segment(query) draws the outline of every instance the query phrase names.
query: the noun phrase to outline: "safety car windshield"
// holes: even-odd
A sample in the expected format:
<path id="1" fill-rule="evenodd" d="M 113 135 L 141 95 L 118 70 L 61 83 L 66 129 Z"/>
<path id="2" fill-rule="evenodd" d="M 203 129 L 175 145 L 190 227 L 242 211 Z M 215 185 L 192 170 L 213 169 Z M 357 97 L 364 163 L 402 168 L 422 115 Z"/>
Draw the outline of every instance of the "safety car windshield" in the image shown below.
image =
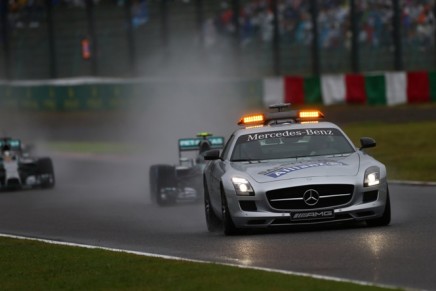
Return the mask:
<path id="1" fill-rule="evenodd" d="M 235 143 L 231 157 L 231 161 L 251 161 L 305 157 L 313 156 L 336 155 L 348 154 L 354 152 L 354 148 L 345 137 L 342 132 L 335 128 L 317 128 L 315 129 L 301 129 L 254 133 L 240 136 Z"/>

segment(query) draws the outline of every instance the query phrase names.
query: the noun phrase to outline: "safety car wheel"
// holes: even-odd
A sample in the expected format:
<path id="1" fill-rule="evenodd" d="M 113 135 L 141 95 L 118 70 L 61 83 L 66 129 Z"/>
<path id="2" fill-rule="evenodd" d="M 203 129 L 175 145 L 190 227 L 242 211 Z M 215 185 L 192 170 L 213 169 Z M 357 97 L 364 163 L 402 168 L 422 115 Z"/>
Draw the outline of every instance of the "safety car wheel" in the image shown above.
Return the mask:
<path id="1" fill-rule="evenodd" d="M 236 235 L 240 233 L 240 229 L 236 228 L 231 217 L 229 210 L 227 201 L 224 193 L 222 190 L 221 195 L 221 200 L 222 218 L 223 230 L 225 235 Z"/>
<path id="2" fill-rule="evenodd" d="M 220 227 L 221 222 L 213 210 L 211 205 L 209 193 L 207 187 L 206 182 L 204 182 L 204 203 L 206 220 L 207 228 L 209 232 L 213 232 L 217 231 Z"/>
<path id="3" fill-rule="evenodd" d="M 367 225 L 372 227 L 383 226 L 389 225 L 391 220 L 391 209 L 390 204 L 389 189 L 387 192 L 387 196 L 385 209 L 383 214 L 380 218 L 368 220 L 366 221 Z"/>
<path id="4" fill-rule="evenodd" d="M 45 179 L 41 185 L 42 188 L 54 188 L 55 184 L 55 176 L 53 164 L 51 158 L 40 158 L 37 162 L 37 167 L 39 176 L 40 175 L 50 175 L 52 179 Z"/>

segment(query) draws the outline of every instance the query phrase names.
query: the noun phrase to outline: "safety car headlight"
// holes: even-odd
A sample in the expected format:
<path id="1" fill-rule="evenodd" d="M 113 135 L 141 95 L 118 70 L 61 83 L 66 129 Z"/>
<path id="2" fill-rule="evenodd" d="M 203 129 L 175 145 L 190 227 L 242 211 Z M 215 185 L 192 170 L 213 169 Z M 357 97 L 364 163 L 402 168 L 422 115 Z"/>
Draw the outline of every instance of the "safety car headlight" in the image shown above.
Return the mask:
<path id="1" fill-rule="evenodd" d="M 233 177 L 232 180 L 232 182 L 235 188 L 237 195 L 241 195 L 246 196 L 254 195 L 254 192 L 251 185 L 250 184 L 245 178 Z"/>
<path id="2" fill-rule="evenodd" d="M 380 182 L 380 172 L 379 168 L 375 167 L 370 167 L 365 171 L 364 186 L 367 187 L 378 185 Z"/>

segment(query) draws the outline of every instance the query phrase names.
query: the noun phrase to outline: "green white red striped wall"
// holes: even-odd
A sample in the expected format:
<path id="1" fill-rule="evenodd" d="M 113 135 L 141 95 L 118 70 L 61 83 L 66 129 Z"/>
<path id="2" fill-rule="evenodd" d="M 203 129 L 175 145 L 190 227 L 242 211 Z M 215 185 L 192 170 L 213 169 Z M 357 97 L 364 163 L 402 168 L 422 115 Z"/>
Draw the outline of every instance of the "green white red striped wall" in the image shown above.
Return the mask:
<path id="1" fill-rule="evenodd" d="M 263 100 L 266 105 L 277 103 L 288 102 L 295 104 L 320 104 L 329 105 L 345 103 L 356 104 L 383 105 L 395 105 L 411 103 L 415 103 L 436 102 L 436 72 L 418 71 L 408 72 L 389 72 L 366 74 L 327 74 L 316 77 L 287 76 L 281 77 L 267 78 L 263 79 Z"/>

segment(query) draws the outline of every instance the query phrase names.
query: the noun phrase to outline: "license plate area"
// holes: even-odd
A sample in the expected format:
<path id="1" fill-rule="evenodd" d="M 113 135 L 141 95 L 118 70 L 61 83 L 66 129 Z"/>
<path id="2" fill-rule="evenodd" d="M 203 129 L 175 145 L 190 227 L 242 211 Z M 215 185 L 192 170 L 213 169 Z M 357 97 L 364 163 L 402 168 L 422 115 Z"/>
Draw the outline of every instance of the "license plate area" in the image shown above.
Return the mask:
<path id="1" fill-rule="evenodd" d="M 312 211 L 296 212 L 292 212 L 290 213 L 291 219 L 291 221 L 305 221 L 303 220 L 309 221 L 316 220 L 331 219 L 335 217 L 334 210 L 323 210 L 319 211 Z"/>

